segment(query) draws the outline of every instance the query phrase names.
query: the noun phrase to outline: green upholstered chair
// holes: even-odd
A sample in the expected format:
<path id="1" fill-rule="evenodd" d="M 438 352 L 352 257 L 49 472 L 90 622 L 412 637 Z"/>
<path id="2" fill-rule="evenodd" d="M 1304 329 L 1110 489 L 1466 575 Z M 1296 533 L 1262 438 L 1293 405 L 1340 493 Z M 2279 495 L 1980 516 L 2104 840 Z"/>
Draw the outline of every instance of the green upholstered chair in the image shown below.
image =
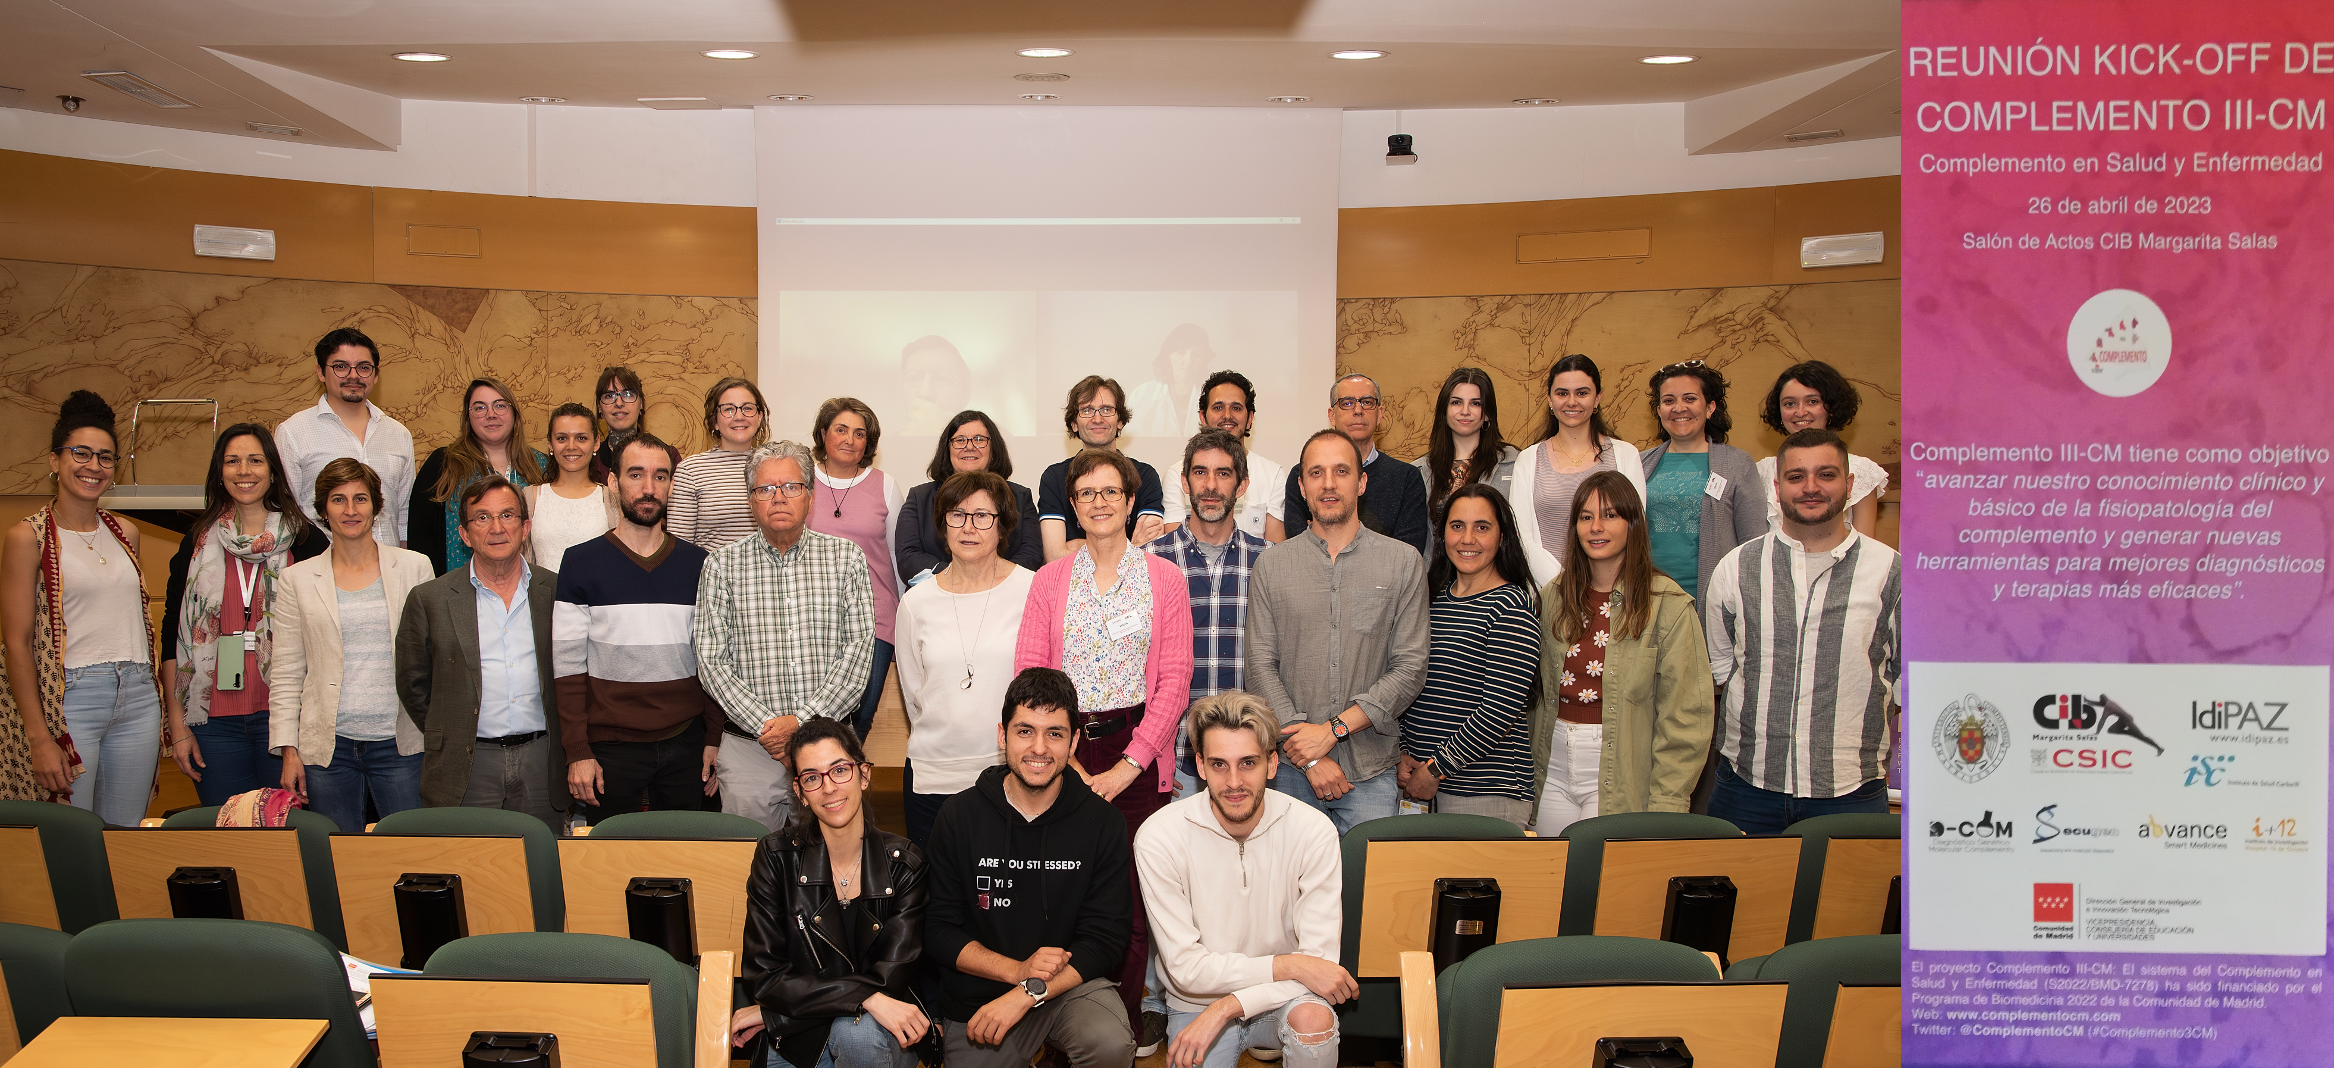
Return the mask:
<path id="1" fill-rule="evenodd" d="M 5 978 L 8 1008 L 13 1016 L 18 1042 L 29 1042 L 57 1018 L 72 1013 L 64 979 L 65 954 L 73 936 L 49 928 L 15 924 L 0 924 L 0 976 Z"/>
<path id="2" fill-rule="evenodd" d="M 1738 837 L 1742 832 L 1731 823 L 1716 817 L 1691 813 L 1638 812 L 1597 816 L 1571 823 L 1558 837 L 1569 841 L 1562 911 L 1558 930 L 1563 935 L 1591 935 L 1595 929 L 1604 843 L 1611 839 L 1640 839 Z"/>
<path id="3" fill-rule="evenodd" d="M 302 809 L 292 809 L 288 814 L 287 825 L 296 830 L 314 929 L 343 950 L 347 946 L 329 835 L 343 830 L 333 821 L 324 815 Z M 216 827 L 218 806 L 205 806 L 176 812 L 163 821 L 162 829 L 203 829 Z"/>
<path id="4" fill-rule="evenodd" d="M 1492 1068 L 1505 985 L 1611 982 L 1715 982 L 1721 979 L 1713 962 L 1700 952 L 1679 944 L 1643 938 L 1585 935 L 1521 940 L 1485 947 L 1441 972 L 1435 979 L 1443 1068 Z"/>
<path id="5" fill-rule="evenodd" d="M 1789 944 L 1772 954 L 1735 962 L 1727 971 L 1727 980 L 1783 980 L 1789 983 L 1777 1061 L 1778 1068 L 1823 1064 L 1840 984 L 1892 985 L 1901 981 L 1901 938 L 1895 935 L 1861 935 L 1808 940 Z"/>
<path id="6" fill-rule="evenodd" d="M 77 1016 L 101 1016 L 323 1020 L 329 1028 L 302 1064 L 303 1068 L 369 1068 L 376 1063 L 337 948 L 317 932 L 282 924 L 242 919 L 122 919 L 96 925 L 74 937 L 65 954 L 65 984 Z"/>
<path id="7" fill-rule="evenodd" d="M 1373 819 L 1354 826 L 1341 838 L 1343 919 L 1339 962 L 1350 972 L 1358 972 L 1362 903 L 1369 841 L 1381 839 L 1490 839 L 1523 837 L 1523 832 L 1514 824 L 1493 817 L 1468 814 L 1423 814 Z M 1401 1035 L 1401 997 L 1398 977 L 1359 978 L 1360 996 L 1342 1010 L 1339 1022 L 1341 1033 L 1358 1037 L 1397 1038 Z"/>
<path id="8" fill-rule="evenodd" d="M 558 837 L 544 821 L 527 814 L 500 809 L 469 807 L 413 808 L 384 817 L 375 824 L 372 833 L 406 835 L 494 835 L 522 837 L 537 932 L 560 932 L 564 926 L 564 896 L 557 851 Z"/>
<path id="9" fill-rule="evenodd" d="M 94 924 L 119 918 L 109 865 L 102 835 L 104 821 L 92 812 L 66 805 L 33 801 L 0 801 L 0 826 L 37 826 L 61 929 L 74 934 Z"/>
<path id="10" fill-rule="evenodd" d="M 601 934 L 530 932 L 471 936 L 446 943 L 431 956 L 423 972 L 430 975 L 555 979 L 586 977 L 648 979 L 659 1068 L 690 1068 L 698 982 L 697 972 L 647 943 Z"/>
<path id="11" fill-rule="evenodd" d="M 661 810 L 623 813 L 602 820 L 592 828 L 592 838 L 709 838 L 760 839 L 769 833 L 760 822 L 743 816 L 718 812 L 677 810 Z"/>
<path id="12" fill-rule="evenodd" d="M 1900 815 L 1885 813 L 1841 813 L 1808 818 L 1791 824 L 1782 834 L 1803 839 L 1785 942 L 1792 943 L 1812 939 L 1830 839 L 1834 837 L 1902 837 L 1902 824 Z"/>

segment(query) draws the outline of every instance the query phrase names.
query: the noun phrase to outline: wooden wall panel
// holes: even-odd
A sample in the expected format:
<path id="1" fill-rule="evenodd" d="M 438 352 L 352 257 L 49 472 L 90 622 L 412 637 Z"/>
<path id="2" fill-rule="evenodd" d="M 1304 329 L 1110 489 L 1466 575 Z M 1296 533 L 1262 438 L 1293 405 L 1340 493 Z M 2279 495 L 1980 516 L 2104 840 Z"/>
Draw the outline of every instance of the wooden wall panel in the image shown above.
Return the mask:
<path id="1" fill-rule="evenodd" d="M 372 188 L 228 175 L 92 161 L 13 151 L 0 151 L 0 258 L 203 273 L 341 281 L 372 280 Z M 278 258 L 272 262 L 194 256 L 191 228 L 197 224 L 273 229 L 278 237 Z"/>
<path id="2" fill-rule="evenodd" d="M 548 290 L 569 292 L 748 297 L 757 295 L 754 209 L 550 199 L 404 189 L 376 188 L 372 242 L 375 280 L 397 285 Z M 410 227 L 476 228 L 478 256 L 416 253 L 409 251 Z M 438 244 L 412 246 L 437 250 Z"/>

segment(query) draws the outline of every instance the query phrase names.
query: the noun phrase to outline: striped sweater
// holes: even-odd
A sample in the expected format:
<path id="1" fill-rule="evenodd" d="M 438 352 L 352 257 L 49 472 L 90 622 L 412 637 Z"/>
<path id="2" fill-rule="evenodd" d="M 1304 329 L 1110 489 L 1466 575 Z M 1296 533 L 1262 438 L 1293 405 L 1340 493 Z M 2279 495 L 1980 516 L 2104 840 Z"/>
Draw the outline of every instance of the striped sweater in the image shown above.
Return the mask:
<path id="1" fill-rule="evenodd" d="M 1430 608 L 1431 645 L 1423 690 L 1402 718 L 1401 749 L 1415 761 L 1433 759 L 1443 776 L 1437 792 L 1461 796 L 1496 796 L 1528 801 L 1534 797 L 1532 743 L 1528 728 L 1528 700 L 1539 665 L 1541 638 L 1532 592 L 1520 584 L 1510 583 L 1467 597 L 1453 597 L 1447 588 L 1435 595 Z"/>
<path id="2" fill-rule="evenodd" d="M 646 742 L 669 737 L 693 717 L 704 721 L 707 745 L 717 744 L 724 714 L 699 683 L 692 634 L 699 582 L 707 553 L 669 534 L 655 557 L 638 557 L 612 533 L 569 547 L 558 582 L 553 613 L 554 683 L 566 762 L 593 758 L 592 742 Z"/>

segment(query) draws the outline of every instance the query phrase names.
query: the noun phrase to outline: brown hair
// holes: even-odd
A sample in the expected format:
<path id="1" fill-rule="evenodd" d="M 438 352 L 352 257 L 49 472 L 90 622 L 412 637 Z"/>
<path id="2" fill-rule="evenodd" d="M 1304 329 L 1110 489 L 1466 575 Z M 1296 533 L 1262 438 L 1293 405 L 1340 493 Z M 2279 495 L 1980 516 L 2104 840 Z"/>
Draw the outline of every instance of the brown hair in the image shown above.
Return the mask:
<path id="1" fill-rule="evenodd" d="M 488 493 L 498 490 L 507 490 L 512 492 L 517 501 L 519 516 L 523 523 L 531 518 L 526 496 L 513 482 L 498 474 L 492 474 L 473 482 L 462 491 L 459 503 L 460 512 L 465 513 Z M 457 525 L 466 525 L 467 517 L 457 513 Z"/>
<path id="2" fill-rule="evenodd" d="M 1069 461 L 1065 477 L 1065 490 L 1069 500 L 1076 501 L 1076 483 L 1089 473 L 1104 467 L 1110 467 L 1120 475 L 1122 491 L 1130 501 L 1139 486 L 1139 476 L 1133 462 L 1117 450 L 1088 448 L 1081 451 Z"/>
<path id="3" fill-rule="evenodd" d="M 1445 379 L 1439 392 L 1430 429 L 1427 481 L 1430 516 L 1440 517 L 1452 490 L 1453 477 L 1464 464 L 1465 484 L 1473 484 L 1490 478 L 1506 448 L 1499 424 L 1496 384 L 1485 370 L 1469 366 L 1454 369 Z M 1448 421 L 1448 408 L 1456 386 L 1471 385 L 1478 387 L 1484 416 L 1474 451 L 1467 457 L 1459 457 Z"/>
<path id="4" fill-rule="evenodd" d="M 441 474 L 431 493 L 432 500 L 444 502 L 467 481 L 501 473 L 490 471 L 483 444 L 476 438 L 469 419 L 469 407 L 476 392 L 482 388 L 491 390 L 511 406 L 512 427 L 508 445 L 512 468 L 528 485 L 548 481 L 525 434 L 523 409 L 515 392 L 497 378 L 479 377 L 471 381 L 463 393 L 461 432 L 445 448 Z"/>
<path id="5" fill-rule="evenodd" d="M 1125 393 L 1116 380 L 1097 375 L 1089 375 L 1075 383 L 1068 392 L 1063 416 L 1066 430 L 1075 437 L 1077 430 L 1077 409 L 1090 403 L 1101 390 L 1107 389 L 1112 393 L 1121 430 L 1131 421 Z"/>
<path id="6" fill-rule="evenodd" d="M 326 464 L 319 473 L 314 484 L 313 502 L 317 516 L 324 517 L 330 492 L 350 482 L 362 482 L 373 501 L 374 515 L 377 519 L 383 506 L 381 481 L 377 473 L 367 465 L 351 457 L 340 457 Z"/>
<path id="7" fill-rule="evenodd" d="M 824 434 L 838 417 L 845 412 L 856 414 L 863 420 L 867 434 L 866 447 L 859 462 L 859 469 L 863 471 L 875 463 L 881 433 L 879 420 L 871 408 L 863 402 L 854 397 L 834 397 L 823 401 L 814 419 L 812 452 L 815 460 L 823 462 L 827 459 L 824 442 Z"/>
<path id="8" fill-rule="evenodd" d="M 964 410 L 955 415 L 937 439 L 934 457 L 926 472 L 930 481 L 943 483 L 954 473 L 951 440 L 963 427 L 976 423 L 980 424 L 982 434 L 989 438 L 989 461 L 985 469 L 1009 480 L 1012 470 L 1009 451 L 1001 433 L 989 416 L 979 410 Z"/>
<path id="9" fill-rule="evenodd" d="M 732 376 L 724 378 L 714 384 L 705 395 L 703 428 L 706 436 L 705 452 L 721 448 L 721 438 L 718 426 L 720 398 L 731 389 L 744 388 L 750 393 L 761 417 L 756 433 L 749 443 L 749 448 L 758 447 L 769 440 L 769 413 L 768 406 L 757 386 L 746 378 Z"/>
<path id="10" fill-rule="evenodd" d="M 552 425 L 560 418 L 582 418 L 587 421 L 595 438 L 604 438 L 606 435 L 595 413 L 590 409 L 577 402 L 570 401 L 562 404 L 553 411 L 547 420 L 546 429 L 546 441 L 554 431 Z"/>
<path id="11" fill-rule="evenodd" d="M 1570 514 L 1574 530 L 1568 531 L 1566 559 L 1557 592 L 1559 609 L 1550 623 L 1550 634 L 1559 644 L 1569 644 L 1583 633 L 1589 612 L 1590 560 L 1577 535 L 1577 520 L 1592 498 L 1599 495 L 1629 527 L 1615 592 L 1621 597 L 1621 613 L 1611 620 L 1610 632 L 1619 639 L 1641 638 L 1651 615 L 1652 576 L 1658 572 L 1651 560 L 1643 504 L 1634 486 L 1617 470 L 1605 470 L 1592 473 L 1577 489 Z"/>
<path id="12" fill-rule="evenodd" d="M 634 429 L 640 431 L 646 430 L 646 417 L 648 409 L 646 391 L 639 376 L 628 365 L 614 365 L 603 368 L 598 377 L 593 396 L 592 413 L 598 435 L 604 439 L 614 433 L 614 429 L 598 419 L 599 393 L 607 390 L 611 380 L 622 389 L 636 394 L 641 408 Z"/>
<path id="13" fill-rule="evenodd" d="M 1004 556 L 1019 522 L 1018 509 L 1006 478 L 989 471 L 981 470 L 956 473 L 943 482 L 935 494 L 933 508 L 933 521 L 945 545 L 948 540 L 947 513 L 956 509 L 973 493 L 986 492 L 998 508 L 997 527 L 999 539 L 999 555 Z"/>

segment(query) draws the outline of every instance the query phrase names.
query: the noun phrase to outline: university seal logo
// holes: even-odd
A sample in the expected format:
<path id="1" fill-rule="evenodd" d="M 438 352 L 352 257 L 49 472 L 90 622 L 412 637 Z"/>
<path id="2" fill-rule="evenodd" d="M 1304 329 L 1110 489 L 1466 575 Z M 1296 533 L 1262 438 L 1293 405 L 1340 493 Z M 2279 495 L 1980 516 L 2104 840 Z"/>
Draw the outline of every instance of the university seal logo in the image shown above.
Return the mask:
<path id="1" fill-rule="evenodd" d="M 1973 693 L 1947 706 L 1940 712 L 1933 735 L 1933 746 L 1938 757 L 1947 770 L 1961 781 L 1975 783 L 1985 778 L 2000 766 L 2007 756 L 2008 724 L 2002 712 L 1997 707 Z"/>

